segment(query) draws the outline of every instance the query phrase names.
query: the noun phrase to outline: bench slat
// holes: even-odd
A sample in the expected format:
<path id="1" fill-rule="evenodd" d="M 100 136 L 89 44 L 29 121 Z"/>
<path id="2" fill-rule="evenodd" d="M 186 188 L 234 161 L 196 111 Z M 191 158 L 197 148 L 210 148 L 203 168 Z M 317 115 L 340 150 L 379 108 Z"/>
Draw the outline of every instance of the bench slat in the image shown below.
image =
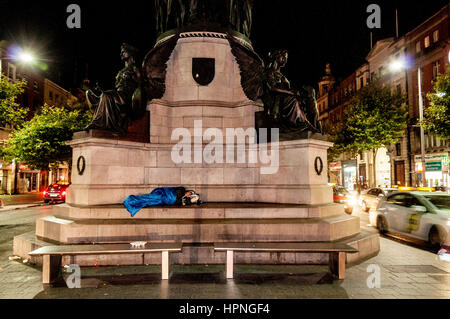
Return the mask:
<path id="1" fill-rule="evenodd" d="M 96 245 L 72 245 L 50 246 L 46 246 L 29 253 L 30 256 L 55 255 L 79 255 L 102 254 L 121 254 L 144 253 L 148 253 L 164 251 L 175 252 L 181 252 L 182 248 L 182 243 L 147 243 L 145 247 L 134 248 L 129 244 L 118 244 Z"/>
<path id="2" fill-rule="evenodd" d="M 336 243 L 337 244 L 329 243 L 222 243 L 218 243 L 214 245 L 214 250 L 219 251 L 238 251 L 243 252 L 247 251 L 270 252 L 298 252 L 325 253 L 336 252 L 357 253 L 358 250 L 348 245 Z"/>

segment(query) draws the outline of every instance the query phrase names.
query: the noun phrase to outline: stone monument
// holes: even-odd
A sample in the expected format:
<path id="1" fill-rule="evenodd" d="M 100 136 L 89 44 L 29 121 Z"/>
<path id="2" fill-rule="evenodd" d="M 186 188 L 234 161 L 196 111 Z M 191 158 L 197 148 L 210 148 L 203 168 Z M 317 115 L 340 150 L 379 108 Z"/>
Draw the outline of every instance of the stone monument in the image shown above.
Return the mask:
<path id="1" fill-rule="evenodd" d="M 349 263 L 379 253 L 379 235 L 361 231 L 359 218 L 345 214 L 342 206 L 333 202 L 332 190 L 327 184 L 327 149 L 332 146 L 321 133 L 314 91 L 306 87 L 296 91 L 280 71 L 287 61 L 287 51 L 276 51 L 264 62 L 253 49 L 249 36 L 251 31 L 251 0 L 231 0 L 200 1 L 156 1 L 158 30 L 161 34 L 152 50 L 147 54 L 139 71 L 139 83 L 132 89 L 140 89 L 138 102 L 145 98 L 148 113 L 140 112 L 136 117 L 133 110 L 139 109 L 131 96 L 121 107 L 132 124 L 123 132 L 96 125 L 95 129 L 76 133 L 72 141 L 74 170 L 65 205 L 54 207 L 52 216 L 37 220 L 35 232 L 17 236 L 14 241 L 14 254 L 27 258 L 29 252 L 40 246 L 55 244 L 127 243 L 135 241 L 184 243 L 183 254 L 173 256 L 172 264 L 207 264 L 224 263 L 224 254 L 214 254 L 213 243 L 222 242 L 337 242 L 346 243 L 358 249 L 360 253 L 346 256 Z M 150 193 L 154 188 L 181 186 L 200 192 L 204 204 L 192 207 L 158 207 L 144 208 L 133 219 L 122 204 L 126 196 Z M 250 255 L 237 254 L 236 263 L 259 263 L 328 264 L 328 254 L 263 253 Z M 158 256 L 137 254 L 124 256 L 116 255 L 67 257 L 63 262 L 82 265 L 130 265 L 160 263 Z"/>

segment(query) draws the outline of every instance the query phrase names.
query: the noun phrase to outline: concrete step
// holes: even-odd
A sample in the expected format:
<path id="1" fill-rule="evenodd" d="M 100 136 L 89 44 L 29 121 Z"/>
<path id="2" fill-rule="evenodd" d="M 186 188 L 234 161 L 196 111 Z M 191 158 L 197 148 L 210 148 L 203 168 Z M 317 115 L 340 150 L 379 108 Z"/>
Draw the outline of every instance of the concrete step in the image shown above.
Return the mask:
<path id="1" fill-rule="evenodd" d="M 328 254 L 268 253 L 236 253 L 236 264 L 265 264 L 320 265 L 328 263 Z M 82 266 L 94 266 L 95 264 L 100 266 L 133 265 L 160 265 L 160 254 L 137 254 L 135 255 L 106 255 L 78 256 L 74 257 L 68 256 L 63 257 L 62 265 L 75 264 Z M 183 253 L 179 254 L 171 254 L 171 264 L 185 265 L 206 264 L 212 265 L 217 264 L 225 264 L 225 253 L 215 253 L 213 249 L 213 244 L 185 244 L 183 248 Z M 358 249 L 360 253 L 347 255 L 347 264 L 356 263 L 377 255 L 379 251 L 379 238 L 378 233 L 374 232 L 363 231 L 355 236 L 337 241 L 335 243 L 344 243 Z M 40 240 L 32 232 L 14 237 L 14 254 L 30 261 L 35 264 L 42 265 L 42 257 L 31 257 L 27 254 L 33 250 L 45 246 L 53 245 L 52 243 Z"/>
<path id="2" fill-rule="evenodd" d="M 96 206 L 74 207 L 66 204 L 54 207 L 54 215 L 61 218 L 74 220 L 83 219 L 172 219 L 239 219 L 284 218 L 321 218 L 341 215 L 345 212 L 342 204 L 312 205 L 267 204 L 265 203 L 207 203 L 198 206 L 182 207 L 153 207 L 145 208 L 138 212 L 135 217 L 131 217 L 129 212 L 125 209 L 123 205 L 104 205 Z"/>
<path id="3" fill-rule="evenodd" d="M 279 218 L 201 219 L 79 219 L 75 220 L 59 218 L 54 216 L 45 217 L 36 221 L 36 236 L 43 240 L 64 244 L 103 243 L 116 243 L 136 241 L 196 243 L 230 242 L 308 242 L 335 241 L 358 234 L 360 230 L 360 221 L 358 217 L 343 214 L 337 216 L 322 218 Z"/>

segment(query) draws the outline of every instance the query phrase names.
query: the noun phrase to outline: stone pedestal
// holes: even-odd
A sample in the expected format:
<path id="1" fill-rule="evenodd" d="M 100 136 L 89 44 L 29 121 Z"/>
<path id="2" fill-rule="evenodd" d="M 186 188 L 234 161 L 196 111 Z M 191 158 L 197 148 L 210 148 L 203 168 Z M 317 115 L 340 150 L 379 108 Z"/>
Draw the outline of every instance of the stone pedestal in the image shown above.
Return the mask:
<path id="1" fill-rule="evenodd" d="M 53 209 L 53 215 L 37 220 L 35 233 L 15 237 L 14 254 L 27 258 L 31 248 L 52 244 L 128 243 L 137 240 L 152 242 L 184 242 L 184 252 L 173 259 L 176 264 L 204 264 L 225 263 L 223 254 L 214 254 L 213 247 L 214 242 L 336 242 L 347 243 L 360 250 L 359 254 L 349 256 L 348 262 L 357 261 L 377 253 L 379 249 L 378 234 L 361 233 L 359 217 L 345 215 L 342 205 L 333 204 L 332 190 L 327 184 L 327 150 L 332 144 L 307 134 L 300 140 L 255 144 L 250 140 L 236 140 L 232 148 L 227 141 L 209 141 L 201 138 L 213 129 L 225 133 L 227 129 L 253 130 L 255 126 L 255 113 L 261 110 L 261 103 L 248 100 L 241 86 L 240 71 L 225 35 L 205 32 L 183 33 L 168 63 L 165 94 L 161 99 L 151 101 L 148 106 L 150 117 L 149 140 L 137 142 L 91 132 L 77 133 L 70 143 L 73 149 L 72 185 L 68 189 L 67 204 Z M 146 194 L 158 187 L 169 187 L 181 186 L 198 191 L 206 204 L 192 207 L 155 207 L 143 209 L 133 219 L 123 207 L 123 200 L 130 195 Z M 328 264 L 328 255 L 320 254 L 237 254 L 237 263 L 257 263 Z M 66 263 L 112 265 L 148 264 L 161 262 L 150 255 L 125 256 L 84 256 L 62 261 Z M 174 162 L 173 153 L 176 145 L 192 149 L 193 154 L 206 148 L 223 149 L 226 160 L 209 162 L 202 158 L 197 162 L 194 154 L 186 162 Z M 192 77 L 192 58 L 215 58 L 215 77 L 209 85 L 201 86 Z M 258 152 L 255 161 L 248 160 L 254 149 L 269 149 L 272 161 L 266 162 Z M 173 131 L 182 128 L 192 139 L 180 141 Z M 245 152 L 245 161 L 238 161 L 238 151 Z M 227 157 L 228 151 L 233 151 L 233 156 Z M 201 121 L 201 129 L 196 125 Z"/>
<path id="2" fill-rule="evenodd" d="M 173 144 L 152 144 L 88 137 L 71 141 L 74 157 L 72 162 L 77 163 L 81 157 L 86 166 L 82 175 L 75 169 L 72 176 L 72 185 L 68 190 L 67 203 L 73 205 L 98 205 L 123 203 L 124 199 L 130 195 L 138 195 L 148 193 L 156 187 L 172 187 L 180 185 L 198 191 L 205 202 L 249 202 L 295 204 L 307 204 L 311 205 L 328 204 L 332 202 L 332 189 L 327 185 L 326 164 L 326 152 L 331 143 L 317 140 L 303 140 L 284 142 L 275 145 L 270 143 L 262 146 L 279 154 L 278 161 L 273 168 L 275 174 L 264 174 L 263 169 L 271 166 L 260 161 L 256 163 L 193 163 L 185 163 L 175 164 L 172 159 Z M 191 145 L 192 155 L 198 147 L 202 153 L 206 145 Z M 252 146 L 247 145 L 242 147 L 247 157 Z M 237 162 L 238 145 L 233 148 L 236 162 Z M 320 175 L 315 171 L 318 165 L 323 167 Z M 221 145 L 226 151 L 227 145 Z"/>

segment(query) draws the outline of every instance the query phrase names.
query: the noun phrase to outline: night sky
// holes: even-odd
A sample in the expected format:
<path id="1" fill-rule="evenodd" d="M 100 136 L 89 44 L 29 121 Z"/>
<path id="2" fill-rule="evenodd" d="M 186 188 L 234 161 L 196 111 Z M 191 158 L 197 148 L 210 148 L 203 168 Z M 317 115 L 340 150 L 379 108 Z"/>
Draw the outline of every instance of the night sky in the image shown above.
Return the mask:
<path id="1" fill-rule="evenodd" d="M 64 0 L 54 1 L 34 1 L 0 0 L 0 39 L 12 40 L 23 46 L 30 46 L 49 67 L 47 76 L 68 89 L 85 77 L 86 63 L 89 67 L 89 78 L 94 83 L 98 81 L 107 89 L 113 85 L 115 76 L 122 66 L 119 55 L 121 42 L 127 42 L 139 48 L 143 56 L 154 46 L 156 38 L 153 0 L 101 1 Z M 389 1 L 373 0 L 321 1 L 255 0 L 253 32 L 251 37 L 255 50 L 264 58 L 270 50 L 282 48 L 288 49 L 290 54 L 286 74 L 294 86 L 305 84 L 316 85 L 317 81 L 323 74 L 325 63 L 330 62 L 336 78 L 344 78 L 363 62 L 370 48 L 370 31 L 366 25 L 367 16 L 366 9 L 370 3 L 380 4 L 382 11 L 382 29 L 374 30 L 374 41 L 395 35 L 395 8 L 399 9 L 400 35 L 405 34 L 447 4 L 449 0 L 407 1 L 393 0 Z M 82 8 L 82 28 L 71 30 L 66 27 L 67 16 L 66 9 L 69 3 L 78 3 Z"/>

